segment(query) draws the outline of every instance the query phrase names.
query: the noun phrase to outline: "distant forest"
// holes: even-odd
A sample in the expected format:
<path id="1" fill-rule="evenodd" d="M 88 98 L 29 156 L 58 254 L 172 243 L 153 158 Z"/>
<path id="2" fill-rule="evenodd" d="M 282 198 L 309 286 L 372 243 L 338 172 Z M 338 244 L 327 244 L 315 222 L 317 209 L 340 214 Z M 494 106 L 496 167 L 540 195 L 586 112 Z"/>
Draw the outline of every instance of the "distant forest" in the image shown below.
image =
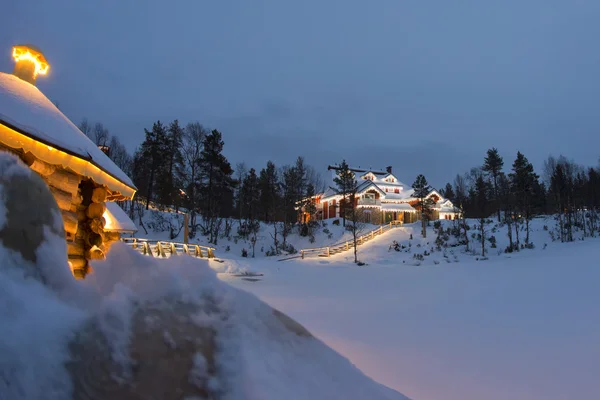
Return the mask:
<path id="1" fill-rule="evenodd" d="M 184 209 L 190 216 L 190 236 L 205 235 L 211 243 L 216 243 L 222 237 L 230 237 L 235 227 L 237 236 L 255 237 L 260 222 L 272 225 L 276 252 L 287 247 L 286 238 L 296 228 L 301 235 L 311 236 L 318 222 L 300 223 L 299 213 L 315 214 L 316 208 L 307 200 L 326 188 L 325 183 L 314 168 L 306 164 L 300 155 L 294 164 L 277 166 L 269 160 L 260 171 L 247 167 L 244 162 L 239 162 L 233 167 L 223 153 L 225 143 L 221 132 L 196 122 L 183 126 L 176 120 L 166 124 L 158 121 L 145 131 L 145 139 L 131 156 L 122 144 L 102 123 L 91 123 L 85 118 L 79 125 L 80 130 L 105 151 L 114 162 L 132 178 L 138 189 L 135 200 L 123 205 L 131 217 L 141 219 L 145 209 L 153 208 L 178 212 Z M 532 246 L 529 236 L 530 221 L 537 216 L 552 215 L 556 221 L 555 240 L 575 241 L 574 231 L 582 231 L 583 237 L 599 235 L 598 213 L 600 208 L 600 171 L 598 167 L 583 166 L 563 156 L 548 156 L 540 176 L 523 153 L 518 152 L 512 162 L 506 161 L 496 148 L 490 148 L 482 159 L 482 164 L 465 173 L 456 175 L 455 179 L 439 189 L 441 195 L 451 200 L 463 216 L 456 221 L 456 230 L 468 246 L 468 219 L 478 219 L 479 227 L 485 238 L 485 226 L 493 220 L 508 225 L 510 244 L 506 251 L 515 251 Z M 413 186 L 417 192 L 429 187 L 424 176 L 418 175 Z"/>

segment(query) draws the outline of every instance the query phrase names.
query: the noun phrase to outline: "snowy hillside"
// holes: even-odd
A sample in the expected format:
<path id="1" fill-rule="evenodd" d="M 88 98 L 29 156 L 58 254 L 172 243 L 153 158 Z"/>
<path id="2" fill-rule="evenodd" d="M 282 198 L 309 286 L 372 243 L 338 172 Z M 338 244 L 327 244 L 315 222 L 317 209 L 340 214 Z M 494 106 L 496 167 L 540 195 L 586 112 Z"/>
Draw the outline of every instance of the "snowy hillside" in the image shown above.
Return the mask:
<path id="1" fill-rule="evenodd" d="M 138 217 L 134 221 L 138 229 L 135 237 L 178 242 L 183 242 L 183 215 L 174 213 L 155 210 L 149 210 L 144 213 L 141 225 Z M 287 244 L 292 246 L 288 250 L 299 250 L 305 248 L 321 247 L 351 239 L 351 233 L 344 230 L 341 218 L 335 223 L 330 219 L 316 229 L 313 242 L 307 237 L 300 236 L 295 228 L 287 240 Z M 216 254 L 220 257 L 229 258 L 240 258 L 244 248 L 248 253 L 248 257 L 252 259 L 252 244 L 250 238 L 241 238 L 237 232 L 239 225 L 237 221 L 232 221 L 232 227 L 230 237 L 220 238 L 216 246 L 209 243 L 206 237 L 198 233 L 195 238 L 190 238 L 190 243 L 213 246 L 217 248 Z M 267 257 L 273 246 L 273 226 L 261 222 L 254 251 L 255 258 Z M 378 227 L 377 225 L 365 224 L 364 230 L 365 232 Z M 278 237 L 279 243 L 283 242 L 280 231 Z M 282 250 L 282 254 L 289 253 Z"/>

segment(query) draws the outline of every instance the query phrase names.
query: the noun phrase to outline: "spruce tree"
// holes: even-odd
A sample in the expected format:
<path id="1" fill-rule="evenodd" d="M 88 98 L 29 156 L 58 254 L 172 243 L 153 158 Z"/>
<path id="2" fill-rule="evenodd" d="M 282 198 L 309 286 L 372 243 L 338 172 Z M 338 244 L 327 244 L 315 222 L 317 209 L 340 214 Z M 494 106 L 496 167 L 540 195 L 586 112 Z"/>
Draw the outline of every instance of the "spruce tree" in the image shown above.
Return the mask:
<path id="1" fill-rule="evenodd" d="M 278 219 L 278 212 L 281 201 L 281 192 L 278 173 L 275 164 L 269 160 L 266 167 L 261 170 L 258 183 L 260 194 L 260 206 L 262 213 L 265 222 L 272 224 L 273 230 L 272 236 L 274 245 L 273 246 L 273 250 L 275 254 L 279 254 L 278 228 L 279 224 Z"/>
<path id="2" fill-rule="evenodd" d="M 420 174 L 417 177 L 412 186 L 413 190 L 413 197 L 418 200 L 417 205 L 420 209 L 422 225 L 422 234 L 423 238 L 426 238 L 426 229 L 427 221 L 432 210 L 433 205 L 433 201 L 426 197 L 431 193 L 432 189 L 424 175 Z"/>
<path id="3" fill-rule="evenodd" d="M 228 160 L 222 153 L 224 145 L 222 138 L 222 134 L 216 130 L 212 130 L 210 134 L 205 137 L 203 143 L 203 148 L 199 162 L 199 171 L 202 182 L 201 187 L 200 201 L 205 233 L 209 236 L 209 242 L 215 244 L 217 242 L 221 225 L 220 217 L 230 215 L 224 215 L 232 212 L 234 181 L 232 178 L 233 170 Z"/>
<path id="4" fill-rule="evenodd" d="M 487 219 L 489 215 L 489 198 L 488 194 L 490 191 L 488 185 L 481 175 L 476 180 L 473 192 L 474 204 L 476 207 L 481 239 L 481 249 L 482 257 L 485 257 L 485 252 L 486 230 L 485 228 Z"/>
<path id="5" fill-rule="evenodd" d="M 138 188 L 142 188 L 140 195 L 146 196 L 146 209 L 149 209 L 149 204 L 155 197 L 156 183 L 160 168 L 163 164 L 164 154 L 163 150 L 165 145 L 166 129 L 159 120 L 153 124 L 152 130 L 144 129 L 146 136 L 144 141 L 141 145 L 134 158 L 134 167 L 135 171 L 134 175 L 137 179 L 136 184 Z"/>
<path id="6" fill-rule="evenodd" d="M 343 222 L 343 226 L 346 227 L 346 214 L 345 210 L 349 196 L 352 191 L 357 185 L 354 172 L 351 171 L 348 165 L 344 159 L 336 171 L 336 177 L 332 180 L 337 186 L 330 188 L 343 199 L 340 200 L 340 210 L 342 214 Z"/>
<path id="7" fill-rule="evenodd" d="M 245 219 L 243 231 L 243 235 L 249 235 L 252 245 L 252 257 L 255 258 L 255 249 L 257 234 L 260 228 L 259 217 L 261 195 L 259 187 L 259 179 L 254 168 L 251 168 L 242 183 L 240 191 L 243 204 L 244 214 Z"/>
<path id="8" fill-rule="evenodd" d="M 447 183 L 445 187 L 442 192 L 442 195 L 447 199 L 453 202 L 454 202 L 456 196 L 452 185 L 451 183 Z"/>
<path id="9" fill-rule="evenodd" d="M 488 176 L 493 184 L 493 200 L 495 204 L 497 215 L 498 221 L 499 223 L 501 219 L 500 212 L 500 207 L 498 193 L 498 179 L 503 167 L 504 163 L 503 159 L 496 148 L 492 148 L 487 151 L 487 154 L 484 160 L 483 170 Z"/>
<path id="10" fill-rule="evenodd" d="M 522 153 L 518 152 L 517 157 L 513 163 L 512 172 L 510 175 L 511 183 L 515 197 L 516 205 L 521 217 L 525 220 L 526 228 L 526 232 L 525 245 L 530 246 L 529 236 L 530 232 L 530 222 L 533 217 L 536 186 L 539 177 L 535 174 L 533 166 Z M 517 237 L 517 245 L 519 245 L 518 236 Z"/>

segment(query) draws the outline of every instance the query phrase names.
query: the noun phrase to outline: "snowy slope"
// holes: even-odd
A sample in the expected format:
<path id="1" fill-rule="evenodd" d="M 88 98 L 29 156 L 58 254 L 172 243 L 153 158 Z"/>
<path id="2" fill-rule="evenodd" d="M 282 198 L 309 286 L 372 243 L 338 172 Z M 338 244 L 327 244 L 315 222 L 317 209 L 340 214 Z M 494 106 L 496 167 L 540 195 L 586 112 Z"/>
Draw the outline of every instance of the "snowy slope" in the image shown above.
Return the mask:
<path id="1" fill-rule="evenodd" d="M 566 244 L 552 242 L 543 227 L 548 221 L 535 221 L 533 239 L 537 248 L 509 255 L 494 253 L 488 260 L 458 251 L 458 258 L 446 262 L 442 252 L 436 252 L 417 263 L 412 254 L 388 250 L 393 239 L 403 243 L 413 242 L 412 253 L 420 242 L 424 249 L 426 241 L 418 238 L 412 227 L 396 230 L 360 247 L 361 259 L 368 263 L 365 267 L 354 266 L 344 254 L 326 258 L 274 262 L 268 259 L 249 261 L 249 267 L 265 274 L 261 281 L 250 282 L 223 275 L 231 284 L 253 293 L 297 320 L 375 379 L 416 399 L 441 400 L 536 400 L 599 399 L 600 393 L 597 377 L 600 372 L 600 313 L 599 269 L 597 263 L 600 242 L 595 239 Z M 504 245 L 504 235 L 497 234 L 499 248 Z"/>
<path id="2" fill-rule="evenodd" d="M 249 400 L 360 399 L 403 400 L 407 398 L 363 375 L 359 370 L 296 323 L 250 295 L 218 280 L 206 261 L 185 256 L 162 260 L 145 257 L 118 243 L 112 249 L 107 261 L 94 263 L 94 273 L 81 283 L 69 278 L 63 242 L 59 240 L 55 249 L 46 247 L 43 260 L 35 265 L 6 253 L 12 253 L 0 245 L 0 254 L 4 261 L 0 271 L 0 398 L 15 400 L 62 400 L 72 398 L 109 398 L 114 399 L 147 398 L 148 392 L 162 399 L 181 398 L 179 394 L 199 397 L 201 393 L 208 393 L 211 398 Z M 60 273 L 64 279 L 60 292 L 20 270 L 33 270 L 44 265 L 44 273 Z M 194 342 L 198 350 L 185 350 Z"/>
<path id="3" fill-rule="evenodd" d="M 138 229 L 135 237 L 166 241 L 183 242 L 183 215 L 172 212 L 149 210 L 144 213 L 141 225 L 138 217 L 133 219 Z M 298 251 L 304 248 L 310 248 L 321 247 L 351 239 L 351 232 L 345 231 L 340 219 L 340 225 L 334 225 L 332 220 L 325 221 L 325 226 L 315 230 L 315 240 L 311 243 L 310 238 L 300 236 L 296 228 L 288 237 L 287 243 Z M 237 237 L 238 222 L 234 220 L 230 239 L 220 238 L 216 246 L 207 242 L 207 238 L 199 233 L 195 238 L 190 239 L 190 243 L 198 244 L 216 247 L 216 254 L 220 257 L 231 259 L 241 258 L 242 249 L 247 249 L 250 259 L 252 254 L 252 245 L 250 240 Z M 261 222 L 255 249 L 255 258 L 265 258 L 273 245 L 273 226 Z M 364 230 L 366 232 L 379 226 L 366 224 Z M 174 238 L 169 237 L 171 230 L 176 234 Z M 279 243 L 283 240 L 279 231 L 278 236 Z"/>

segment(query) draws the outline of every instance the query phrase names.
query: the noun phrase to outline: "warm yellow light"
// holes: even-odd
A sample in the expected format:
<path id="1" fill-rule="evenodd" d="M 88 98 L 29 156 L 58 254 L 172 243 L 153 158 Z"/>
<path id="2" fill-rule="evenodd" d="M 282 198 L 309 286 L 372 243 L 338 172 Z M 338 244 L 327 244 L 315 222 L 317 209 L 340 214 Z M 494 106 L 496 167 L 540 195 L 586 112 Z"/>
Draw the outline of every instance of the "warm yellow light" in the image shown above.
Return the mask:
<path id="1" fill-rule="evenodd" d="M 116 226 L 116 224 L 108 210 L 107 210 L 103 213 L 103 217 L 105 220 L 105 224 L 104 229 L 108 231 L 109 230 L 113 230 Z"/>
<path id="2" fill-rule="evenodd" d="M 37 77 L 37 75 L 46 75 L 49 69 L 49 65 L 42 54 L 25 46 L 14 46 L 13 49 L 13 57 L 16 63 L 24 60 L 33 62 L 35 66 L 34 77 Z"/>

